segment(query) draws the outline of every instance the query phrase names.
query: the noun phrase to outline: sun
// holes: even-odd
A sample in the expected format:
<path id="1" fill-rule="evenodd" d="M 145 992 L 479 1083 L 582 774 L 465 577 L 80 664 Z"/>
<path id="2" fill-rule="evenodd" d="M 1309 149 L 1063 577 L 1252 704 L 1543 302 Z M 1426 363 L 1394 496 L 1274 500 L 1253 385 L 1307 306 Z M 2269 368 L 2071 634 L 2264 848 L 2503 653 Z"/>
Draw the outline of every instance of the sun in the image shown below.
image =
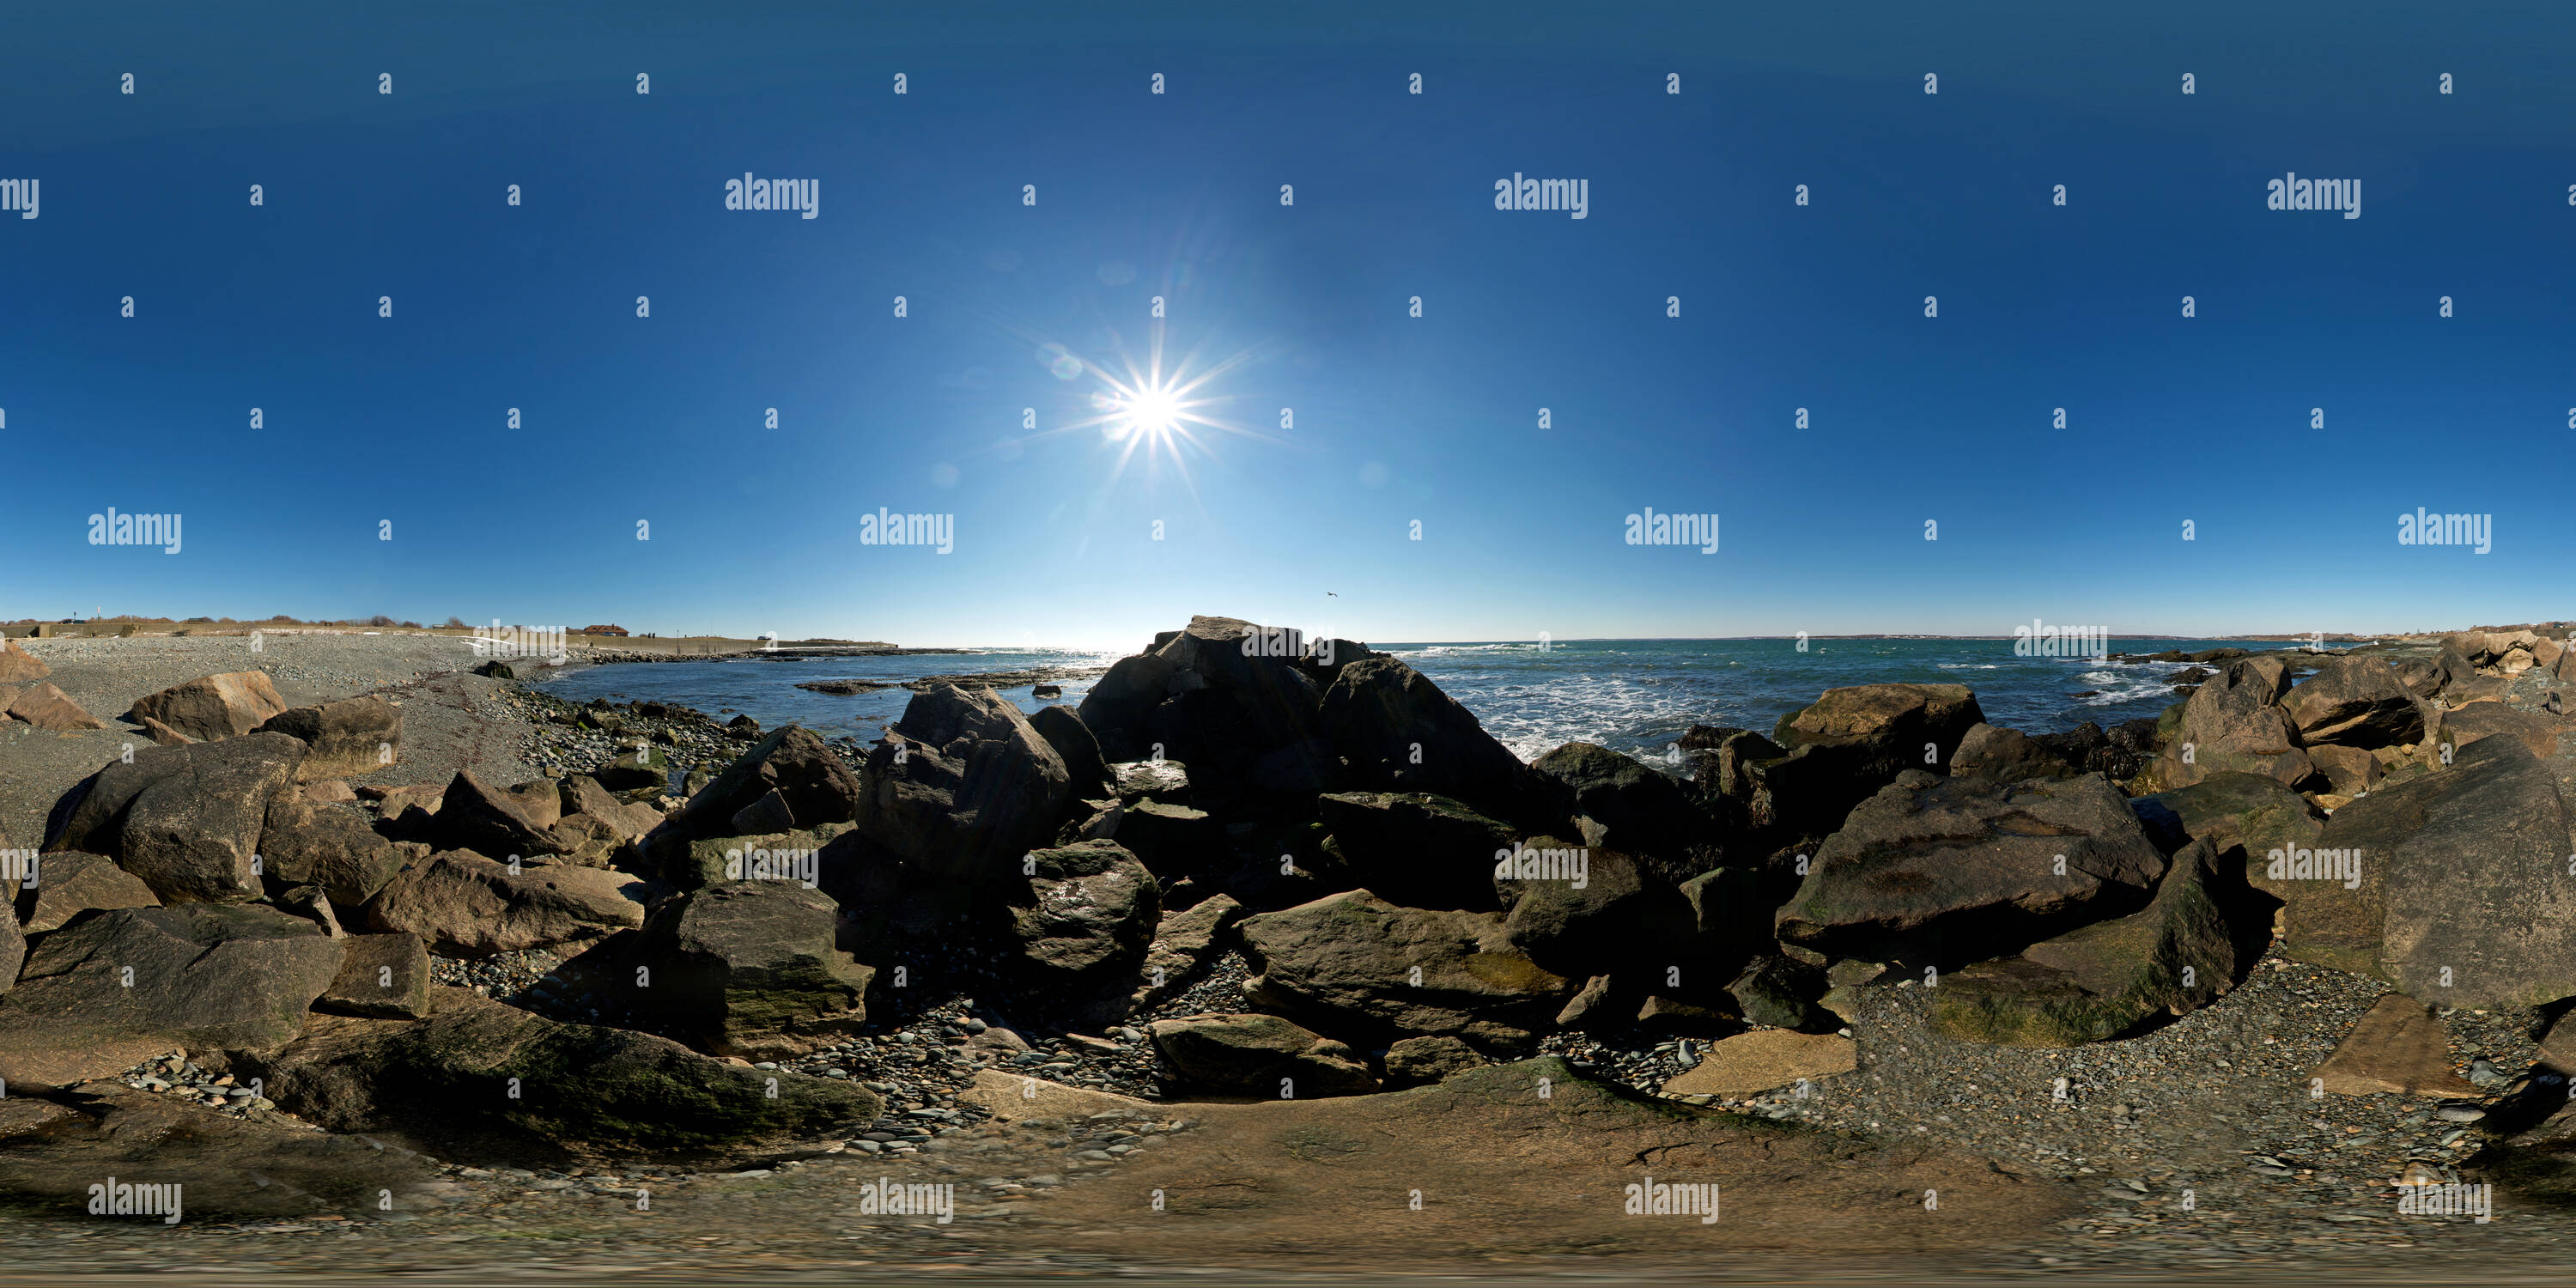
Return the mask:
<path id="1" fill-rule="evenodd" d="M 1118 436 L 1141 435 L 1163 441 L 1176 433 L 1187 410 L 1180 390 L 1172 385 L 1144 387 L 1124 396 L 1112 398 L 1112 424 Z"/>

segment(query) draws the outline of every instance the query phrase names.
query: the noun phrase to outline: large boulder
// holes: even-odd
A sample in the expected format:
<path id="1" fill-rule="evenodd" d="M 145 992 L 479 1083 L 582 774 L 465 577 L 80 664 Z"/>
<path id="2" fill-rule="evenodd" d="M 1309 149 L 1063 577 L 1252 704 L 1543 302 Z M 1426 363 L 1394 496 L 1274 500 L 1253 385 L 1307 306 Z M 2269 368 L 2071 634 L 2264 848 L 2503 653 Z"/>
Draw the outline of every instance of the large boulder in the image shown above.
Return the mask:
<path id="1" fill-rule="evenodd" d="M 1692 852 L 1712 850 L 1717 837 L 1706 834 L 1703 815 L 1693 808 L 1677 780 L 1628 756 L 1593 743 L 1567 743 L 1541 757 L 1531 768 L 1558 786 L 1570 807 L 1584 845 L 1620 851 L 1637 857 L 1662 880 L 1677 884 L 1711 865 L 1692 861 Z"/>
<path id="2" fill-rule="evenodd" d="M 2070 778 L 2081 770 L 2051 749 L 2022 732 L 1981 722 L 1969 728 L 1950 760 L 1948 771 L 1953 776 L 1980 776 L 2010 783 L 2036 778 Z"/>
<path id="3" fill-rule="evenodd" d="M 2289 691 L 2281 704 L 2304 745 L 2332 744 L 2362 748 L 2412 745 L 2422 740 L 2425 728 L 2417 697 L 2387 660 L 2364 656 L 2348 656 L 2326 660 L 2315 673 Z"/>
<path id="4" fill-rule="evenodd" d="M 1392 657 L 1379 656 L 1341 667 L 1322 699 L 1318 722 L 1325 736 L 1348 765 L 1356 786 L 1370 790 L 1431 793 L 1451 797 L 1487 814 L 1525 825 L 1562 824 L 1554 807 L 1556 793 L 1509 750 L 1485 731 L 1474 715 L 1409 666 Z"/>
<path id="5" fill-rule="evenodd" d="M 37 882 L 33 890 L 21 889 L 16 900 L 27 934 L 39 934 L 62 927 L 83 911 L 161 906 L 159 899 L 145 883 L 104 856 L 63 851 L 39 856 Z"/>
<path id="6" fill-rule="evenodd" d="M 565 975 L 584 977 L 592 991 L 622 1005 L 633 1026 L 672 1036 L 711 1054 L 762 1060 L 786 1059 L 857 1032 L 866 1019 L 864 999 L 875 972 L 836 946 L 837 907 L 829 895 L 788 880 L 738 880 L 694 890 L 654 906 L 640 930 L 615 937 L 562 967 Z"/>
<path id="7" fill-rule="evenodd" d="M 264 875 L 279 886 L 320 885 L 337 906 L 353 909 L 368 902 L 403 867 L 403 853 L 375 831 L 355 807 L 314 803 L 304 792 L 291 786 L 279 789 L 270 799 L 261 835 Z"/>
<path id="8" fill-rule="evenodd" d="M 1614 850 L 1571 845 L 1554 837 L 1534 837 L 1495 862 L 1493 885 L 1504 909 L 1506 937 L 1543 968 L 1577 979 L 1629 962 L 1649 963 L 1659 972 L 1693 937 L 1692 909 L 1676 889 L 1646 871 L 1643 860 Z"/>
<path id="9" fill-rule="evenodd" d="M 174 732 L 202 741 L 216 741 L 252 733 L 268 720 L 289 710 L 266 674 L 257 670 L 200 677 L 135 701 L 126 718 L 138 724 L 154 719 Z"/>
<path id="10" fill-rule="evenodd" d="M 426 1021 L 316 1016 L 302 1037 L 271 1054 L 252 1054 L 234 1061 L 237 1076 L 259 1076 L 278 1106 L 332 1132 L 391 1134 L 446 1156 L 555 1165 L 648 1158 L 736 1162 L 800 1142 L 841 1138 L 863 1129 L 883 1111 L 883 1102 L 859 1084 L 726 1064 L 667 1038 L 600 1026 L 559 1023 L 460 989 L 437 988 Z"/>
<path id="11" fill-rule="evenodd" d="M 1328 850 L 1342 861 L 1353 881 L 1393 902 L 1410 907 L 1485 910 L 1497 907 L 1493 877 L 1498 856 L 1516 845 L 1515 829 L 1458 801 L 1428 793 L 1355 792 L 1323 794 L 1316 799 L 1322 822 L 1329 832 Z"/>
<path id="12" fill-rule="evenodd" d="M 1147 799 L 1115 804 L 1105 811 L 1099 835 L 1090 839 L 1113 839 L 1136 855 L 1157 877 L 1177 877 L 1204 868 L 1228 855 L 1223 825 L 1216 817 L 1192 807 Z"/>
<path id="13" fill-rule="evenodd" d="M 35 942 L 14 989 L 0 998 L 0 1077 L 12 1092 L 109 1076 L 170 1048 L 275 1046 L 301 1032 L 309 1005 L 331 985 L 340 968 L 343 946 L 312 922 L 261 905 L 191 905 L 90 912 Z"/>
<path id="14" fill-rule="evenodd" d="M 2439 739 L 2457 754 L 2458 750 L 2491 736 L 2503 734 L 2520 742 L 2538 758 L 2555 757 L 2560 726 L 2548 717 L 2515 709 L 2500 701 L 2472 703 L 2441 713 Z"/>
<path id="15" fill-rule="evenodd" d="M 642 884 L 626 874 L 562 865 L 528 867 L 514 873 L 509 866 L 467 851 L 442 851 L 405 867 L 364 907 L 364 922 L 374 931 L 416 933 L 442 957 L 475 957 L 555 945 L 639 927 L 643 924 Z"/>
<path id="16" fill-rule="evenodd" d="M 1850 813 L 1845 825 L 1821 846 L 1798 893 L 1776 916 L 1781 939 L 1836 957 L 1948 965 L 1983 959 L 2143 905 L 2168 864 L 2119 793 L 2101 775 L 2013 784 L 1908 771 Z"/>
<path id="17" fill-rule="evenodd" d="M 2303 960 L 2386 979 L 2406 993 L 2456 1007 L 2534 1006 L 2576 995 L 2576 883 L 2568 880 L 2569 821 L 2551 763 L 2538 760 L 2519 739 L 2492 736 L 2457 753 L 2451 766 L 2387 785 L 2334 811 L 2313 846 L 2267 854 L 2265 889 L 2284 898 L 2285 953 Z"/>
<path id="18" fill-rule="evenodd" d="M 1001 878 L 1028 850 L 1048 842 L 1073 801 L 1065 762 L 1014 706 L 991 691 L 942 685 L 916 694 L 887 737 L 871 749 L 860 780 L 865 806 L 859 817 L 859 830 L 890 851 L 925 869 L 972 881 Z"/>
<path id="19" fill-rule="evenodd" d="M 106 854 L 147 883 L 164 903 L 244 901 L 263 894 L 258 861 L 262 833 L 271 798 L 291 783 L 305 749 L 298 739 L 274 733 L 248 735 L 217 743 L 137 749 L 131 760 L 109 764 L 67 794 L 45 848 Z"/>
<path id="20" fill-rule="evenodd" d="M 2312 803 L 2274 777 L 2240 772 L 2219 772 L 2188 787 L 2134 799 L 2130 806 L 2152 832 L 2170 838 L 2166 848 L 2178 848 L 2188 840 L 2209 839 L 2228 862 L 2259 864 L 2270 850 L 2314 844 L 2323 826 L 2324 815 Z"/>
<path id="21" fill-rule="evenodd" d="M 442 805 L 429 824 L 427 841 L 439 849 L 471 851 L 493 859 L 529 858 L 561 852 L 563 845 L 528 809 L 528 802 L 516 792 L 496 789 L 479 781 L 470 771 L 460 770 L 446 789 Z"/>
<path id="22" fill-rule="evenodd" d="M 1160 635 L 1150 653 L 1121 660 L 1094 687 L 1081 706 L 1081 721 L 1097 735 L 1107 760 L 1178 759 L 1191 764 L 1207 787 L 1225 792 L 1309 793 L 1339 785 L 1340 768 L 1318 731 L 1318 709 L 1323 693 L 1315 671 L 1301 664 L 1305 642 L 1294 633 L 1229 618 L 1198 616 L 1185 629 Z"/>
<path id="23" fill-rule="evenodd" d="M 1152 941 L 1162 911 L 1155 877 L 1128 851 L 1113 841 L 1092 840 L 1028 852 L 1020 875 L 1001 887 L 1002 912 L 1008 919 L 1008 939 L 1017 949 L 1004 967 L 1036 993 L 1089 994 L 1113 983 L 1124 996 Z"/>
<path id="24" fill-rule="evenodd" d="M 363 774 L 398 761 L 402 742 L 402 710 L 381 696 L 370 695 L 289 710 L 269 718 L 258 727 L 260 731 L 285 733 L 305 742 L 309 749 L 299 769 L 299 779 L 307 781 Z"/>
<path id="25" fill-rule="evenodd" d="M 1261 1014 L 1217 1014 L 1156 1021 L 1149 1027 L 1154 1043 L 1183 1084 L 1202 1091 L 1276 1099 L 1294 1099 L 1366 1094 L 1379 1090 L 1379 1082 L 1349 1045 L 1319 1036 L 1281 1017 Z"/>
<path id="26" fill-rule="evenodd" d="M 805 830 L 826 823 L 851 821 L 858 816 L 862 790 L 859 779 L 819 737 L 799 726 L 787 725 L 764 736 L 705 787 L 690 798 L 671 819 L 671 825 L 690 838 L 731 834 L 735 815 L 774 793 L 793 815 L 787 827 Z"/>
<path id="27" fill-rule="evenodd" d="M 2287 667 L 2278 658 L 2258 657 L 2231 662 L 2223 673 L 2199 687 L 2186 702 L 2174 736 L 2155 765 L 2156 784 L 2167 789 L 2192 785 L 2215 773 L 2232 771 L 2264 774 L 2295 786 L 2314 773 L 2289 715 L 2279 704 L 2286 685 Z"/>
<path id="28" fill-rule="evenodd" d="M 2089 925 L 2031 946 L 2018 957 L 1979 963 L 1942 977 L 1934 994 L 1933 1024 L 1942 1031 L 1963 1040 L 2023 1046 L 2062 1047 L 2109 1039 L 2128 1032 L 2158 1014 L 2180 1014 L 2208 1003 L 2231 989 L 2237 973 L 2236 933 L 2225 911 L 2229 898 L 2221 883 L 2234 870 L 2222 867 L 2216 847 L 2205 837 L 2178 854 L 2149 905 L 2138 913 Z"/>
<path id="29" fill-rule="evenodd" d="M 1906 770 L 1936 770 L 1950 762 L 1969 731 L 1984 719 L 1973 693 L 1964 686 L 1890 683 L 1826 690 L 1816 703 L 1781 718 L 1769 739 L 1787 753 L 1778 759 L 1748 762 L 1744 771 L 1765 803 L 1759 822 L 1795 836 L 1823 836 L 1838 828 L 1852 809 Z"/>
<path id="30" fill-rule="evenodd" d="M 1070 795 L 1075 799 L 1097 798 L 1109 785 L 1109 770 L 1098 739 L 1073 711 L 1060 706 L 1046 706 L 1029 718 L 1031 727 L 1053 748 L 1067 769 Z"/>
<path id="31" fill-rule="evenodd" d="M 1452 1034 L 1488 1052 L 1523 1052 L 1575 991 L 1575 982 L 1541 968 L 1512 943 L 1498 914 L 1400 908 L 1364 890 L 1336 894 L 1291 908 L 1245 919 L 1237 930 L 1259 975 L 1244 982 L 1245 995 L 1258 1005 L 1358 1038 Z"/>

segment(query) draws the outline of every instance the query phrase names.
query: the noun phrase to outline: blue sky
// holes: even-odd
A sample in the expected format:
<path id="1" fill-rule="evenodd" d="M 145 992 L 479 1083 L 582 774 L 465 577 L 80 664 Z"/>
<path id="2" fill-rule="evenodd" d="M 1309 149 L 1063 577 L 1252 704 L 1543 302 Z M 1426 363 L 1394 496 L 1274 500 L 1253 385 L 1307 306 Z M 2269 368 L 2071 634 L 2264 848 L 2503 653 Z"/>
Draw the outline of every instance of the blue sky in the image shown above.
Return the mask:
<path id="1" fill-rule="evenodd" d="M 2380 7 L 2178 5 L 2106 19 L 2041 5 L 1808 7 L 1788 16 L 1709 6 L 1296 6 L 1295 16 L 1146 3 L 1104 20 L 1058 5 L 766 7 L 754 21 L 648 5 L 137 8 L 111 24 L 73 8 L 13 10 L 0 52 L 0 176 L 42 180 L 39 219 L 0 218 L 0 392 L 12 485 L 0 513 L 0 617 L 109 613 L 416 617 L 965 643 L 1125 645 L 1203 611 L 1379 640 L 1897 631 L 1999 633 L 2034 617 L 2132 632 L 2373 631 L 2562 617 L 2576 383 L 2565 283 L 2576 280 L 2576 83 L 2556 63 L 2576 15 L 2501 5 L 2474 19 Z M 1047 344 L 1118 373 L 1156 347 L 1208 369 L 1206 414 L 1246 428 L 1134 451 L 1088 421 L 1098 380 L 1050 373 Z M 2399 546 L 2395 516 L 2416 508 L 2493 514 L 2493 552 Z M 1625 545 L 1625 517 L 1646 508 L 1722 515 L 1720 552 Z M 859 515 L 878 509 L 954 514 L 955 552 L 861 545 Z M 2363 216 L 2266 210 L 2264 182 L 2287 173 L 2361 181 Z M 723 209 L 723 181 L 744 173 L 819 181 L 820 217 Z M 1589 217 L 1493 209 L 1493 181 L 1513 173 L 1587 180 Z M 87 544 L 88 516 L 107 510 L 184 515 L 182 553 Z"/>

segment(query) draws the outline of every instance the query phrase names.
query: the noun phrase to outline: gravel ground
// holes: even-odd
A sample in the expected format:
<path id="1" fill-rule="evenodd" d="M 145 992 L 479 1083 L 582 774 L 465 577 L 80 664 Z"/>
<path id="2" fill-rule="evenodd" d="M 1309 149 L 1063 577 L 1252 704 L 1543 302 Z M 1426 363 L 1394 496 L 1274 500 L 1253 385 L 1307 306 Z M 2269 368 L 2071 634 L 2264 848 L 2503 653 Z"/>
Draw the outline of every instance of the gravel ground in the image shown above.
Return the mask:
<path id="1" fill-rule="evenodd" d="M 0 720 L 0 830 L 23 844 L 41 843 L 47 813 L 64 792 L 120 754 L 125 744 L 148 747 L 151 739 L 121 718 L 137 699 L 207 674 L 262 670 L 291 707 L 381 691 L 404 707 L 405 739 L 399 763 L 351 781 L 395 785 L 445 781 L 462 767 L 512 783 L 533 776 L 516 757 L 490 703 L 507 685 L 462 672 L 477 662 L 465 641 L 451 637 L 399 635 L 288 635 L 245 636 L 143 636 L 121 639 L 20 640 L 21 647 L 53 669 L 47 678 L 109 728 L 58 734 Z"/>

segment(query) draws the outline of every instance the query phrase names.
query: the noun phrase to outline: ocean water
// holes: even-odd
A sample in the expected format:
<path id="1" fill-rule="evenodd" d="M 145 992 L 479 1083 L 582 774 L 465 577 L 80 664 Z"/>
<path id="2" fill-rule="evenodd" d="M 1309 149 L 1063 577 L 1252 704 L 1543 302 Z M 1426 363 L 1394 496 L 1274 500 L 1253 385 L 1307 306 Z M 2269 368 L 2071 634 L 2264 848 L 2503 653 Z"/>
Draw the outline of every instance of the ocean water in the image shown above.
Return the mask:
<path id="1" fill-rule="evenodd" d="M 1487 730 L 1526 759 L 1569 741 L 1593 741 L 1631 754 L 1659 753 L 1694 723 L 1769 730 L 1778 718 L 1814 701 L 1827 688 L 1882 682 L 1962 683 L 1973 689 L 1989 721 L 2034 734 L 2154 716 L 2176 699 L 2169 678 L 2185 664 L 2016 656 L 2012 639 L 1811 639 L 1803 651 L 1789 639 L 1392 644 L 1372 646 L 1403 658 L 1476 714 Z M 799 682 L 845 678 L 889 680 L 1048 666 L 1107 666 L 1120 654 L 998 649 L 964 654 L 778 661 L 743 660 L 606 665 L 540 681 L 546 691 L 579 703 L 598 697 L 678 702 L 712 714 L 747 712 L 769 729 L 792 720 L 825 735 L 873 740 L 912 696 L 898 687 L 848 698 L 799 690 Z M 2195 651 L 2229 646 L 2260 650 L 2292 646 L 2241 642 L 2114 639 L 2109 652 Z M 1029 712 L 1045 704 L 1024 684 L 1000 692 Z M 1092 680 L 1062 680 L 1065 704 L 1078 704 Z"/>

